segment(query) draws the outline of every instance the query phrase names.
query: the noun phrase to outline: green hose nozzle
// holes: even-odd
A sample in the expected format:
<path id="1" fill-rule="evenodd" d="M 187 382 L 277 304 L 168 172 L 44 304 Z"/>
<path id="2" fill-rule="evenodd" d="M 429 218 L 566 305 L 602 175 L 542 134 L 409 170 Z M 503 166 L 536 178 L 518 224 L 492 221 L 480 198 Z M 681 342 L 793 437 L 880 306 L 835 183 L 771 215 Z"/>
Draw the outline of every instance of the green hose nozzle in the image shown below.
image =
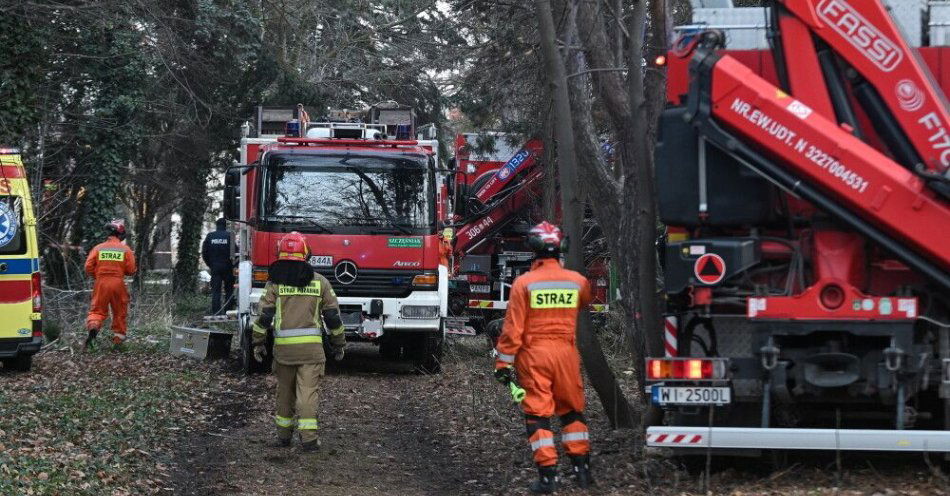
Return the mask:
<path id="1" fill-rule="evenodd" d="M 511 394 L 513 401 L 517 403 L 521 403 L 524 399 L 526 395 L 526 391 L 522 388 L 517 385 L 514 381 L 510 381 L 508 384 Z"/>

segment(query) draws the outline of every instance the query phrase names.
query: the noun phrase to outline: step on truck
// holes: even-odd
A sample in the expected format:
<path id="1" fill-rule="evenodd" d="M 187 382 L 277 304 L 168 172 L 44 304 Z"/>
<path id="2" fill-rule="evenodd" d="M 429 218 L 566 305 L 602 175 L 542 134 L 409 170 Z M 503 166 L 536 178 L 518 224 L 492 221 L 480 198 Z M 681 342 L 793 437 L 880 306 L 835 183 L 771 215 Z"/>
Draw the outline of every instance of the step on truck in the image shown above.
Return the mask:
<path id="1" fill-rule="evenodd" d="M 297 109 L 259 107 L 256 125 L 246 124 L 242 130 L 241 161 L 226 172 L 224 203 L 226 217 L 239 224 L 238 326 L 241 338 L 241 359 L 245 372 L 265 371 L 270 364 L 256 362 L 250 346 L 251 324 L 259 313 L 258 304 L 268 277 L 268 266 L 277 259 L 276 243 L 286 232 L 297 231 L 305 236 L 312 252 L 308 263 L 330 281 L 337 295 L 348 341 L 373 342 L 385 358 L 413 360 L 423 372 L 440 371 L 448 293 L 447 267 L 440 263 L 439 228 L 446 213 L 442 193 L 446 172 L 440 164 L 435 136 L 424 139 L 425 128 L 417 128 L 413 109 L 392 104 L 373 107 L 367 112 L 337 111 L 325 120 L 310 121 Z"/>
<path id="2" fill-rule="evenodd" d="M 947 47 L 911 47 L 895 21 L 912 2 L 893 2 L 891 11 L 878 0 L 779 0 L 751 12 L 759 21 L 742 20 L 732 27 L 701 20 L 683 28 L 672 52 L 654 62 L 668 64 L 667 108 L 661 117 L 655 154 L 659 215 L 669 230 L 662 251 L 666 313 L 663 329 L 664 356 L 650 357 L 646 364 L 647 394 L 667 412 L 664 424 L 647 428 L 648 446 L 673 448 L 682 454 L 705 454 L 708 449 L 752 454 L 770 450 L 847 450 L 950 453 L 950 245 L 945 231 L 950 224 L 950 117 L 940 84 L 950 83 Z M 949 11 L 931 3 L 929 36 L 920 36 L 920 11 L 916 33 L 904 26 L 916 44 L 938 41 Z M 730 41 L 748 42 L 748 26 L 760 26 L 768 47 L 730 47 Z M 719 19 L 744 19 L 737 11 L 699 8 L 693 16 L 717 15 Z"/>

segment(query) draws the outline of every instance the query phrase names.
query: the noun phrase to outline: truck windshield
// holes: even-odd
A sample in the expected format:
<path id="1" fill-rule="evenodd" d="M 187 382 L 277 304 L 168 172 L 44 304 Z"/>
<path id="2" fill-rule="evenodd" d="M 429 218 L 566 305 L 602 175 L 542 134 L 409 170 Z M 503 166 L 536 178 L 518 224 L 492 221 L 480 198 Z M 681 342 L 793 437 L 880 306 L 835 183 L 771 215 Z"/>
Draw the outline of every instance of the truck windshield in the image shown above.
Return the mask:
<path id="1" fill-rule="evenodd" d="M 356 231 L 377 231 L 382 230 L 416 234 L 424 234 L 434 229 L 434 201 L 432 169 L 427 167 L 428 159 L 422 156 L 353 155 L 322 155 L 274 154 L 267 160 L 263 178 L 263 210 L 265 222 L 293 225 L 299 230 L 321 232 Z"/>

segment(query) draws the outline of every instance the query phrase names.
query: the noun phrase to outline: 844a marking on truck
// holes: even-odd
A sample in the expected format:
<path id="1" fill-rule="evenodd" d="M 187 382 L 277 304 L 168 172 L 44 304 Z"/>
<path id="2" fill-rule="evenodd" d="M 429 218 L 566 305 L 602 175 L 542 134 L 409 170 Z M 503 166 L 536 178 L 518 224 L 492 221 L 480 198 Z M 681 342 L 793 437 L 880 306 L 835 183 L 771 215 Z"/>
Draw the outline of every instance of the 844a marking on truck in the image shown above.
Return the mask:
<path id="1" fill-rule="evenodd" d="M 313 267 L 333 267 L 333 256 L 317 255 L 313 255 L 308 260 L 309 264 Z"/>
<path id="2" fill-rule="evenodd" d="M 764 112 L 756 108 L 750 103 L 736 97 L 730 106 L 731 110 L 767 133 L 776 140 L 788 146 L 825 171 L 859 193 L 864 193 L 869 186 L 869 182 L 860 175 L 817 146 L 810 143 L 786 126 Z M 811 114 L 811 109 L 794 99 L 786 108 L 791 112 L 803 119 Z M 808 112 L 803 111 L 808 108 Z"/>

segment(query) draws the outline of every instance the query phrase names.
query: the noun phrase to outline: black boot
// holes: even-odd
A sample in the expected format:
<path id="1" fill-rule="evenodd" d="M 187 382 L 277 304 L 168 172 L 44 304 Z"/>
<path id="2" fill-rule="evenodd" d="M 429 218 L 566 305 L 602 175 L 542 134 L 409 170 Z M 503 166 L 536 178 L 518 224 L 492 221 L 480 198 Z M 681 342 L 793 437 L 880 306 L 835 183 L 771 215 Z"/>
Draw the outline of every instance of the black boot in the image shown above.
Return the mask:
<path id="1" fill-rule="evenodd" d="M 300 450 L 305 453 L 311 453 L 319 451 L 320 445 L 319 440 L 314 440 L 307 442 L 302 442 L 300 446 Z"/>
<path id="2" fill-rule="evenodd" d="M 587 455 L 571 456 L 572 466 L 572 472 L 576 480 L 578 487 L 586 489 L 595 484 L 590 472 L 590 456 L 588 453 Z"/>
<path id="3" fill-rule="evenodd" d="M 278 436 L 274 438 L 266 444 L 268 447 L 277 448 L 283 448 L 291 446 L 291 438 L 283 438 Z"/>
<path id="4" fill-rule="evenodd" d="M 88 332 L 87 338 L 85 341 L 84 348 L 87 350 L 94 350 L 96 344 L 95 340 L 98 333 L 98 329 L 89 329 Z"/>
<path id="5" fill-rule="evenodd" d="M 555 464 L 551 466 L 538 466 L 539 475 L 539 479 L 531 483 L 529 487 L 531 492 L 541 494 L 552 494 L 557 488 L 557 468 Z"/>

